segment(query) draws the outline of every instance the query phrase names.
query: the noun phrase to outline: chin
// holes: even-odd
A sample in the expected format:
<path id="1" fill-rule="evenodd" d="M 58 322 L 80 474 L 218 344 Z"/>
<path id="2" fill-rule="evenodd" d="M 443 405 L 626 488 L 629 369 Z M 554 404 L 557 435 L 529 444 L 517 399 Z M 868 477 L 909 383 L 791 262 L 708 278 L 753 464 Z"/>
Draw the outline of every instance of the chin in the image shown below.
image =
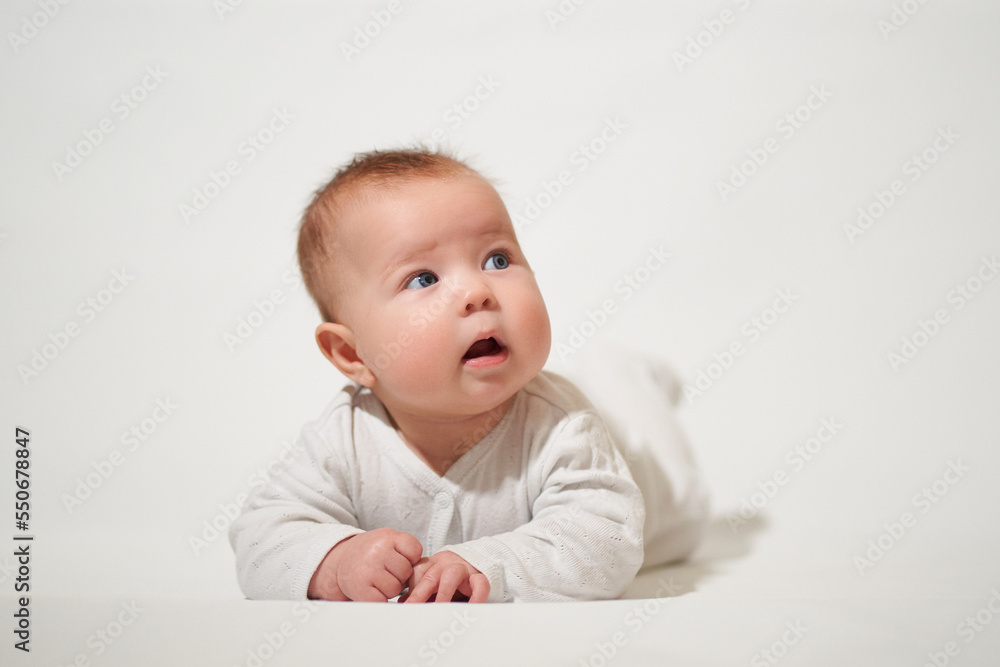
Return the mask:
<path id="1" fill-rule="evenodd" d="M 481 386 L 471 391 L 465 393 L 463 397 L 455 405 L 462 405 L 471 414 L 477 414 L 492 410 L 501 405 L 512 397 L 525 385 L 526 383 L 505 383 L 498 385 L 485 387 Z"/>

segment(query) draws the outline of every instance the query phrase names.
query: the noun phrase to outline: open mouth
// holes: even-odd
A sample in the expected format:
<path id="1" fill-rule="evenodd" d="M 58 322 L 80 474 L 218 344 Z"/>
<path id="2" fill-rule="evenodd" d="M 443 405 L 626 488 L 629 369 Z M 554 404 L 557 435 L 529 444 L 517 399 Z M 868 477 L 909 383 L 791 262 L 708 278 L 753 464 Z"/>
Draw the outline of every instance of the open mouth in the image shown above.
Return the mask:
<path id="1" fill-rule="evenodd" d="M 483 337 L 473 343 L 463 357 L 462 363 L 466 368 L 477 369 L 497 366 L 505 363 L 509 355 L 508 349 L 501 339 L 491 336 L 487 336 L 484 332 Z"/>
<path id="2" fill-rule="evenodd" d="M 462 358 L 465 360 L 470 360 L 497 355 L 505 348 L 494 338 L 490 337 L 485 339 L 477 340 L 469 349 Z"/>

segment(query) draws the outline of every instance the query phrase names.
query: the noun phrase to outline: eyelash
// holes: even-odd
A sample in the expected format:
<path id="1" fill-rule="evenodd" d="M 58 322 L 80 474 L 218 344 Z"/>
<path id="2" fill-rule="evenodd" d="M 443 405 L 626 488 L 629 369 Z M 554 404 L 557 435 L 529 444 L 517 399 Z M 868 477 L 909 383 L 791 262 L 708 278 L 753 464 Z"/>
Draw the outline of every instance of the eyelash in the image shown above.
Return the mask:
<path id="1" fill-rule="evenodd" d="M 483 263 L 491 257 L 496 254 L 502 254 L 507 260 L 509 265 L 512 261 L 512 254 L 507 248 L 503 247 L 499 247 L 492 250 L 486 255 L 486 258 Z"/>
<path id="2" fill-rule="evenodd" d="M 433 271 L 429 271 L 425 269 L 419 269 L 407 275 L 400 284 L 400 291 L 406 291 L 406 286 L 415 278 L 424 273 L 430 273 L 436 277 L 438 276 Z M 483 264 L 491 257 L 496 254 L 503 254 L 508 262 L 508 269 L 512 261 L 512 254 L 507 247 L 498 247 L 489 251 L 486 255 Z"/>

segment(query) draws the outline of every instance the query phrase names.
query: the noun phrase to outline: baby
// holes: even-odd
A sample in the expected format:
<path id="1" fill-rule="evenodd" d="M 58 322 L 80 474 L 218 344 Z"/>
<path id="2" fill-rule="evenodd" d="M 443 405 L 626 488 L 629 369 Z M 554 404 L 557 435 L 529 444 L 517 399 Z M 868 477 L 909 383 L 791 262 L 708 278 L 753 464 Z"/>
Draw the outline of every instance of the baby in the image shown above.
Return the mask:
<path id="1" fill-rule="evenodd" d="M 256 488 L 231 530 L 241 588 L 248 597 L 372 601 L 547 601 L 619 598 L 642 566 L 683 557 L 694 547 L 705 513 L 704 495 L 684 444 L 656 452 L 657 443 L 618 420 L 617 427 L 631 439 L 626 454 L 642 461 L 641 489 L 601 415 L 568 380 L 544 370 L 552 338 L 546 307 L 501 198 L 483 177 L 461 162 L 436 152 L 405 150 L 360 154 L 315 195 L 303 218 L 297 247 L 303 278 L 324 319 L 314 334 L 324 356 L 351 381 L 301 436 L 301 453 L 270 485 Z M 610 360 L 621 371 L 638 373 L 667 412 L 671 387 L 654 373 Z"/>

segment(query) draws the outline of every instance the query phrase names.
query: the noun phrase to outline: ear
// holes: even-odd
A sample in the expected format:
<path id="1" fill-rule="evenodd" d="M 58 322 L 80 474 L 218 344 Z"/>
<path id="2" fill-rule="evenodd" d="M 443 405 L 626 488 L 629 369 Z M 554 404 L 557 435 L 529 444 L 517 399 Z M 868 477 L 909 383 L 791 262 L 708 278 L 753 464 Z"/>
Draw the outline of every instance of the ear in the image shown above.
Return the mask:
<path id="1" fill-rule="evenodd" d="M 345 325 L 337 323 L 324 322 L 317 327 L 315 335 L 318 346 L 326 358 L 332 363 L 346 376 L 352 380 L 370 388 L 375 384 L 376 377 L 357 354 L 353 332 Z"/>

